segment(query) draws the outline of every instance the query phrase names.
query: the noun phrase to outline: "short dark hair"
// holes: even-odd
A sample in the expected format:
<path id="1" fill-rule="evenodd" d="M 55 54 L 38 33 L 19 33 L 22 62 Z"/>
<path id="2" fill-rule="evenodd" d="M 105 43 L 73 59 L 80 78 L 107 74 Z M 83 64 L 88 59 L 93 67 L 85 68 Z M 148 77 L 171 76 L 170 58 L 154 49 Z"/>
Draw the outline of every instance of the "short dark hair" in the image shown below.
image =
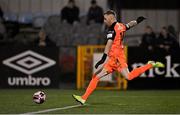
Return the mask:
<path id="1" fill-rule="evenodd" d="M 115 11 L 111 10 L 109 10 L 105 12 L 104 15 L 110 15 L 111 14 L 115 16 L 116 18 L 116 15 Z"/>

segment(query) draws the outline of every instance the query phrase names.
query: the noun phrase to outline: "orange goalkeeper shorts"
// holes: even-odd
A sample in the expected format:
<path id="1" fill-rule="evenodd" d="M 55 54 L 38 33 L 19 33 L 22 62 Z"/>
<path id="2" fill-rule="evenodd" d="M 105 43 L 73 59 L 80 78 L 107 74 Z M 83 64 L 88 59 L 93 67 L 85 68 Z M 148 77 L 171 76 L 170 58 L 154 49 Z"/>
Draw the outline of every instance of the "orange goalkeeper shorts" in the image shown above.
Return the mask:
<path id="1" fill-rule="evenodd" d="M 122 72 L 120 71 L 124 68 L 127 68 L 128 67 L 125 55 L 121 55 L 116 57 L 114 56 L 112 57 L 111 55 L 105 64 L 104 63 L 104 68 L 109 72 L 107 73 L 112 73 L 113 71 L 117 71 Z"/>

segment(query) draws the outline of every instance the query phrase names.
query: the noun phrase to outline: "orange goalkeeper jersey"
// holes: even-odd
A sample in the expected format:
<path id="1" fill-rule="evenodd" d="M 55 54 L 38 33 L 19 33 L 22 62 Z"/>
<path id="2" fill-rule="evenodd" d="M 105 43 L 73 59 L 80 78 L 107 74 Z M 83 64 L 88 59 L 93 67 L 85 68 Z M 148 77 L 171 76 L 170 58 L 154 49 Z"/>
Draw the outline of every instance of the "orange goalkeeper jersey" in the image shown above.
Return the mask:
<path id="1" fill-rule="evenodd" d="M 122 55 L 122 52 L 124 55 L 124 50 L 123 39 L 124 33 L 126 30 L 126 26 L 124 24 L 116 22 L 115 22 L 110 26 L 112 27 L 109 27 L 107 35 L 107 39 L 109 39 L 113 40 L 113 43 L 110 50 L 108 54 L 110 57 L 114 57 Z"/>

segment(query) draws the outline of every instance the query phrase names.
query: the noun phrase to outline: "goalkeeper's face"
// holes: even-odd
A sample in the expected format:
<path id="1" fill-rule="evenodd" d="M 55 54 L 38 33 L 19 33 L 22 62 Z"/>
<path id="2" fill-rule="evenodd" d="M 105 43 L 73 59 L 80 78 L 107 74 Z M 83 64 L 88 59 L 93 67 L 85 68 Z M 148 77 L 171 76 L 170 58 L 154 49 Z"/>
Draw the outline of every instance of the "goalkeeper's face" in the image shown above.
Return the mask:
<path id="1" fill-rule="evenodd" d="M 104 20 L 105 26 L 106 24 L 109 28 L 112 24 L 112 22 L 113 24 L 116 20 L 114 16 L 115 15 L 109 14 L 110 15 L 106 14 L 104 16 Z"/>

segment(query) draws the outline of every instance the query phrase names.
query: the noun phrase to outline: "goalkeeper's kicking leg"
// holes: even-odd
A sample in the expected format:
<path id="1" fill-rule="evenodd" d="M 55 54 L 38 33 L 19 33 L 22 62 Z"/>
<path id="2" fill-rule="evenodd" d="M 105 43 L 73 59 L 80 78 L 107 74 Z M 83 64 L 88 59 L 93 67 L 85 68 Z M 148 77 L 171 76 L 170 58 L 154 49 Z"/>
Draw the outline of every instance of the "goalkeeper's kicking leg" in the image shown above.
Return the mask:
<path id="1" fill-rule="evenodd" d="M 148 61 L 149 62 L 145 65 L 138 68 L 136 68 L 130 72 L 129 72 L 128 68 L 125 68 L 121 69 L 121 73 L 123 77 L 124 76 L 127 80 L 131 80 L 139 76 L 146 71 L 152 68 L 164 68 L 164 64 L 160 62 Z"/>
<path id="2" fill-rule="evenodd" d="M 85 104 L 85 103 L 87 99 L 90 95 L 96 88 L 100 78 L 101 78 L 107 75 L 113 71 L 108 72 L 107 69 L 105 69 L 104 67 L 102 68 L 94 74 L 87 88 L 85 93 L 81 96 L 75 95 L 73 95 L 73 98 L 77 100 L 76 101 L 80 102 L 82 105 Z M 121 69 L 121 73 L 127 80 L 131 80 L 137 77 L 141 74 L 150 69 L 154 67 L 156 68 L 159 67 L 165 67 L 163 66 L 165 65 L 160 62 L 156 62 L 156 63 L 152 61 L 150 61 L 145 65 L 135 69 L 130 72 L 129 72 L 128 68 L 125 68 Z"/>

